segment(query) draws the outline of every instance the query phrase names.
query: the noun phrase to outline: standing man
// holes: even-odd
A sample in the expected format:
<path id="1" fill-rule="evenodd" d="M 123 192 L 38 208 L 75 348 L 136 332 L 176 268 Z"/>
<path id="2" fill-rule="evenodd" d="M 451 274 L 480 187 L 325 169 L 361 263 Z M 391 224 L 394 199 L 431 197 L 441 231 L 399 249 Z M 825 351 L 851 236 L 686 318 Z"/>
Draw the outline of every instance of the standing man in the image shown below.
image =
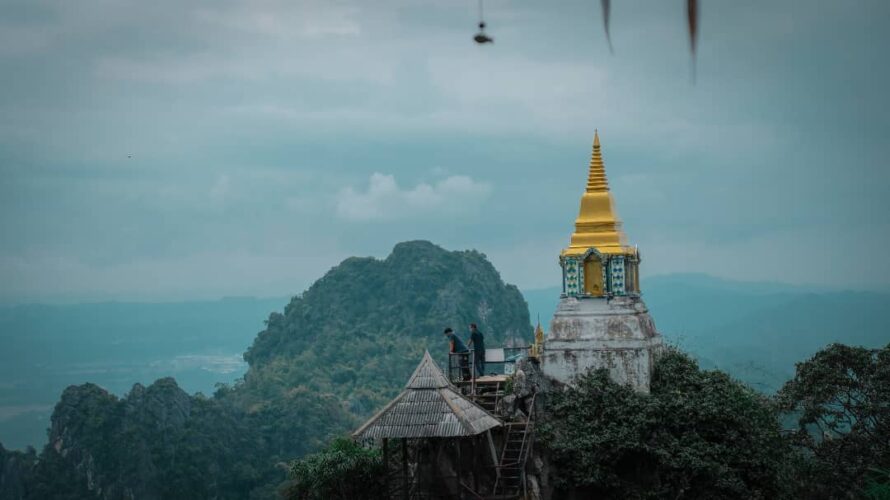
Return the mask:
<path id="1" fill-rule="evenodd" d="M 471 323 L 469 326 L 470 330 L 470 335 L 469 344 L 472 348 L 474 352 L 475 365 L 476 369 L 476 375 L 480 376 L 484 375 L 485 361 L 485 351 L 484 336 L 481 331 L 479 331 L 475 323 Z"/>
<path id="2" fill-rule="evenodd" d="M 465 380 L 470 378 L 468 359 L 469 350 L 462 340 L 458 336 L 454 334 L 452 329 L 449 327 L 444 330 L 443 334 L 448 338 L 450 345 L 450 353 L 458 355 L 460 365 L 463 379 Z M 449 358 L 449 371 L 451 366 Z"/>

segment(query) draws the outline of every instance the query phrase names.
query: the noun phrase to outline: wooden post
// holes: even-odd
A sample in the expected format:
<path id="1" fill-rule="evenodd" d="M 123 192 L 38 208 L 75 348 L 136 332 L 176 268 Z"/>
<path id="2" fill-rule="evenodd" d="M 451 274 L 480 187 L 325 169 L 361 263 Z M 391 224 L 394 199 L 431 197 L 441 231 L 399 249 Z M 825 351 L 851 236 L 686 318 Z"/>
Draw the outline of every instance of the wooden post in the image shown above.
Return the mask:
<path id="1" fill-rule="evenodd" d="M 403 492 L 403 498 L 406 500 L 409 498 L 409 485 L 408 464 L 408 460 L 407 439 L 403 438 L 402 437 L 401 442 L 403 460 L 402 469 L 403 475 L 405 479 L 404 482 L 405 486 Z"/>
<path id="2" fill-rule="evenodd" d="M 479 480 L 477 472 L 478 468 L 477 445 L 479 442 L 478 436 L 472 438 L 472 471 L 473 479 L 474 491 L 478 493 L 479 491 Z"/>
<path id="3" fill-rule="evenodd" d="M 474 397 L 476 394 L 476 372 L 475 368 L 476 364 L 476 350 L 474 345 L 474 349 L 471 352 L 472 357 L 471 372 L 471 393 Z"/>
<path id="4" fill-rule="evenodd" d="M 383 461 L 384 465 L 384 490 L 387 496 L 391 494 L 390 486 L 391 486 L 389 479 L 389 463 L 388 442 L 388 438 L 383 438 L 382 441 Z"/>
<path id="5" fill-rule="evenodd" d="M 495 467 L 496 472 L 496 476 L 500 477 L 500 470 L 498 466 L 500 465 L 499 460 L 493 438 L 491 434 L 490 430 L 486 430 L 486 435 L 490 453 L 491 453 L 492 461 Z"/>
<path id="6" fill-rule="evenodd" d="M 461 440 L 462 439 L 458 438 L 454 440 L 457 447 L 457 460 L 455 466 L 455 472 L 457 477 L 456 486 L 460 498 L 463 498 L 463 490 L 461 486 L 462 480 L 462 476 L 461 471 L 462 467 L 462 451 Z"/>

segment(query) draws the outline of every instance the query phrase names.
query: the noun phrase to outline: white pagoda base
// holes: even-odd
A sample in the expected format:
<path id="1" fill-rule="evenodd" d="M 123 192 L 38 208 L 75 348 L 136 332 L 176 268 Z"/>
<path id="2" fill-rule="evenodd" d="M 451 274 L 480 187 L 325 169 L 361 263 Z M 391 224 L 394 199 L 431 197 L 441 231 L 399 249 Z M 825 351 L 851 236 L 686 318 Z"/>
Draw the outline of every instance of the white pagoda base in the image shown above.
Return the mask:
<path id="1" fill-rule="evenodd" d="M 565 384 L 573 385 L 575 377 L 592 369 L 607 368 L 613 381 L 631 386 L 638 391 L 648 392 L 654 357 L 663 347 L 662 336 L 658 333 L 642 299 L 635 296 L 625 296 L 612 298 L 566 297 L 561 299 L 553 318 L 549 335 L 544 344 L 541 361 L 542 372 L 547 376 Z"/>

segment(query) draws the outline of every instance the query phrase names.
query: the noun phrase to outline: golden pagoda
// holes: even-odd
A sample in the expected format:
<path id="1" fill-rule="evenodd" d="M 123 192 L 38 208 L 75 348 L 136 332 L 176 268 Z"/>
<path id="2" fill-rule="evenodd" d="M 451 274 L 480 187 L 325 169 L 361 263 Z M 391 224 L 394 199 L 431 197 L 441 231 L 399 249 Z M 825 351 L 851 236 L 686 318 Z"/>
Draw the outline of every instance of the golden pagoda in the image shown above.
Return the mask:
<path id="1" fill-rule="evenodd" d="M 606 369 L 613 380 L 643 392 L 648 392 L 655 355 L 663 348 L 663 341 L 641 297 L 638 278 L 640 255 L 636 247 L 628 245 L 610 193 L 598 133 L 594 137 L 592 157 L 575 227 L 568 246 L 560 253 L 559 260 L 562 269 L 563 289 L 547 335 L 537 352 L 543 373 L 550 378 L 565 384 L 574 384 L 578 377 L 592 369 Z"/>
<path id="2" fill-rule="evenodd" d="M 579 212 L 569 246 L 562 251 L 560 259 L 564 272 L 564 294 L 576 296 L 595 296 L 621 295 L 638 291 L 637 278 L 637 266 L 639 258 L 636 248 L 629 246 L 620 221 L 616 213 L 605 170 L 599 137 L 596 130 L 585 191 L 582 195 Z"/>

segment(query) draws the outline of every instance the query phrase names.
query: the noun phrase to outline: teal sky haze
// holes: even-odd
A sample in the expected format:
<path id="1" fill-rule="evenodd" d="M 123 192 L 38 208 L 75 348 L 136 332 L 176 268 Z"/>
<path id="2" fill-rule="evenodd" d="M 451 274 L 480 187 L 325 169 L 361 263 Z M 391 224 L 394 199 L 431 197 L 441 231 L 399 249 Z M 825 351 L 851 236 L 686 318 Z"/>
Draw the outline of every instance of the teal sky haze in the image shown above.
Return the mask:
<path id="1" fill-rule="evenodd" d="M 240 1 L 0 0 L 0 301 L 178 300 L 237 295 L 284 296 L 298 293 L 342 259 L 352 255 L 386 256 L 397 241 L 425 238 L 451 249 L 475 248 L 489 256 L 506 280 L 527 289 L 558 285 L 557 255 L 568 242 L 584 183 L 594 129 L 599 128 L 609 181 L 629 239 L 641 247 L 643 276 L 697 271 L 725 278 L 862 289 L 890 287 L 890 62 L 890 1 L 702 0 L 696 83 L 691 83 L 684 1 L 613 1 L 611 32 L 616 53 L 609 55 L 597 2 L 485 1 L 492 46 L 475 46 L 476 1 Z"/>

